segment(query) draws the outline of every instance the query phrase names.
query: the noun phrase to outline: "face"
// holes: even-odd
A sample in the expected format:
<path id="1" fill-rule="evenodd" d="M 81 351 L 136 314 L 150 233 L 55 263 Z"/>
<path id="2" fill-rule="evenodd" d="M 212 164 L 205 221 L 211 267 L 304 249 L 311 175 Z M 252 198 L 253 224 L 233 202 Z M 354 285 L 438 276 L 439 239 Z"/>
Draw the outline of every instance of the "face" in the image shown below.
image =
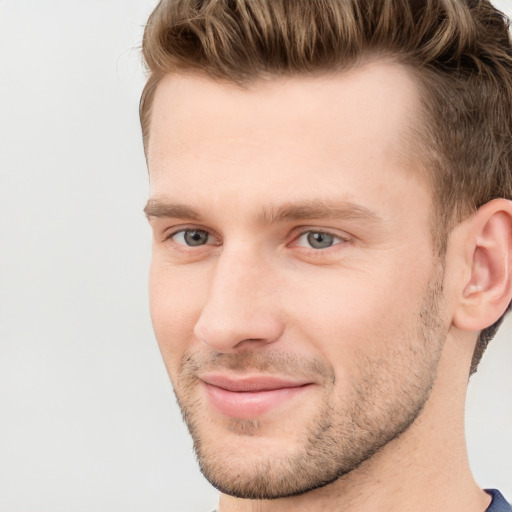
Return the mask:
<path id="1" fill-rule="evenodd" d="M 158 342 L 205 476 L 224 493 L 246 498 L 274 498 L 303 493 L 332 482 L 372 459 L 376 452 L 413 425 L 429 396 L 447 329 L 438 312 L 442 309 L 442 265 L 435 260 L 429 229 L 431 200 L 426 186 L 402 144 L 417 103 L 415 85 L 403 68 L 387 63 L 373 63 L 347 72 L 324 77 L 279 79 L 242 88 L 197 77 L 166 77 L 158 87 L 154 102 L 148 154 L 151 186 L 147 212 L 154 236 L 150 284 L 151 314 Z"/>

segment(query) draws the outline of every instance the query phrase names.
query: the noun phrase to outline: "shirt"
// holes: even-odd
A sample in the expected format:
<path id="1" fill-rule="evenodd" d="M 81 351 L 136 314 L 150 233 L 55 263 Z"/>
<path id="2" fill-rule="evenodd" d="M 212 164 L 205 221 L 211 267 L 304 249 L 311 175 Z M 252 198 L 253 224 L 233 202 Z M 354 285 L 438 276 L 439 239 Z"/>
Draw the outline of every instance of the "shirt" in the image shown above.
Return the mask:
<path id="1" fill-rule="evenodd" d="M 492 500 L 490 505 L 486 510 L 486 512 L 512 512 L 512 506 L 507 502 L 503 496 L 498 490 L 492 489 L 486 489 L 486 492 L 492 496 Z"/>

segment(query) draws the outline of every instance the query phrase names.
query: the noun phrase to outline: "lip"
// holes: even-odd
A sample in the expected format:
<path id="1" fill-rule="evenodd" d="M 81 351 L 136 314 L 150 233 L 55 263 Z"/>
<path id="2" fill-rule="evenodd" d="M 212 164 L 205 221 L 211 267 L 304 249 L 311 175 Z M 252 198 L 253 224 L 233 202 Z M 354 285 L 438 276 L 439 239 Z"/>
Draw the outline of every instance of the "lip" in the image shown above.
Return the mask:
<path id="1" fill-rule="evenodd" d="M 275 376 L 251 376 L 235 377 L 219 374 L 208 374 L 200 377 L 206 392 L 208 401 L 215 410 L 225 416 L 244 419 L 255 418 L 260 416 L 287 403 L 303 393 L 314 384 L 309 381 L 297 380 Z"/>

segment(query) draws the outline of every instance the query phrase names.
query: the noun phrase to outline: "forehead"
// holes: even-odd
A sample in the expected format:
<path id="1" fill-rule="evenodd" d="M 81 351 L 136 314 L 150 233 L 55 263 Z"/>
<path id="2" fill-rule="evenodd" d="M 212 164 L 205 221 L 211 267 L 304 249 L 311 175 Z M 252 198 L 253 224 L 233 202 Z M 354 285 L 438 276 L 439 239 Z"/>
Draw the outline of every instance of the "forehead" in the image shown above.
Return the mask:
<path id="1" fill-rule="evenodd" d="M 375 186 L 375 179 L 393 180 L 393 172 L 410 173 L 415 164 L 404 143 L 416 116 L 418 102 L 416 84 L 405 67 L 391 62 L 370 62 L 351 70 L 313 77 L 276 78 L 251 84 L 245 88 L 199 76 L 166 76 L 157 87 L 153 104 L 148 153 L 152 195 L 166 195 L 196 187 L 240 199 L 240 194 L 265 196 L 300 195 L 300 186 L 305 184 L 328 193 L 329 187 L 335 182 L 346 189 L 348 196 L 365 181 Z"/>

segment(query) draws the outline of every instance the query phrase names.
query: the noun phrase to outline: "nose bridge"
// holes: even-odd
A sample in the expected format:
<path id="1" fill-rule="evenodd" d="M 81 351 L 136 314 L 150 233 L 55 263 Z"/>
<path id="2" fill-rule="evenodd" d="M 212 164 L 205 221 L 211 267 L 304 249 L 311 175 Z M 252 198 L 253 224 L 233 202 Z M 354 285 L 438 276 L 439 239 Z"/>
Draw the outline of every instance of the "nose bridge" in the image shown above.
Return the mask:
<path id="1" fill-rule="evenodd" d="M 247 303 L 252 303 L 253 308 L 257 307 L 258 297 L 262 292 L 263 284 L 261 280 L 262 274 L 259 270 L 263 262 L 257 258 L 238 253 L 232 254 L 225 253 L 219 258 L 212 281 L 206 306 L 220 316 L 225 314 L 231 316 L 229 311 L 237 312 L 241 316 L 248 316 Z"/>
<path id="2" fill-rule="evenodd" d="M 235 293 L 251 290 L 253 294 L 259 294 L 265 286 L 264 279 L 266 274 L 270 272 L 270 265 L 266 262 L 261 250 L 260 251 L 257 246 L 253 245 L 250 247 L 234 247 L 230 251 L 229 247 L 219 259 L 217 271 L 213 283 L 213 288 L 226 293 L 229 297 L 233 291 Z M 243 246 L 244 244 L 242 240 L 239 245 Z"/>
<path id="3" fill-rule="evenodd" d="M 278 338 L 282 330 L 278 306 L 275 302 L 277 297 L 273 286 L 271 265 L 261 252 L 249 244 L 235 244 L 231 247 L 225 247 L 219 256 L 210 282 L 206 300 L 195 328 L 195 335 L 208 345 L 218 351 L 228 351 L 246 341 L 271 342 Z"/>

